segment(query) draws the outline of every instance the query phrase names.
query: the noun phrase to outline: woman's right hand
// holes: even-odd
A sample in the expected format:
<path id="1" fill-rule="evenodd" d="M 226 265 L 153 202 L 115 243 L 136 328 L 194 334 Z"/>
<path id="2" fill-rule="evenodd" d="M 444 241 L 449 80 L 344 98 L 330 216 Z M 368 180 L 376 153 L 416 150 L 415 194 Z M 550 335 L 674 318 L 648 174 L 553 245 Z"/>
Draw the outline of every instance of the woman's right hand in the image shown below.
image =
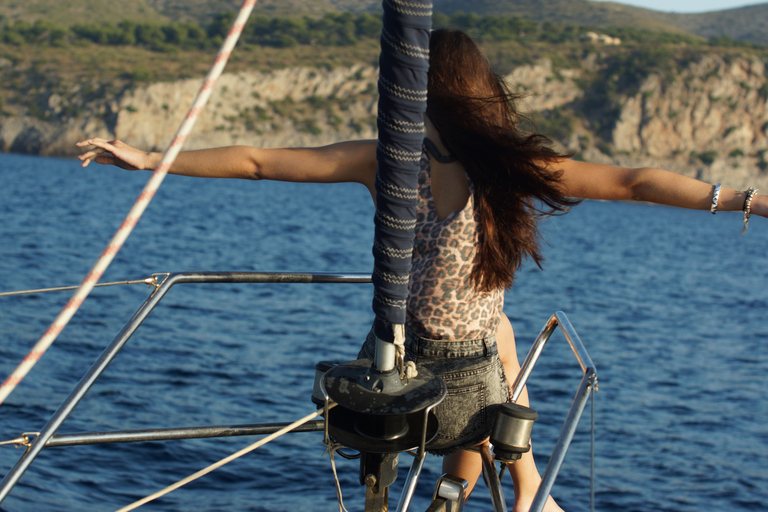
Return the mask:
<path id="1" fill-rule="evenodd" d="M 92 160 L 100 164 L 113 165 L 128 170 L 141 170 L 154 169 L 154 164 L 151 153 L 145 152 L 132 147 L 116 139 L 111 141 L 101 138 L 93 138 L 75 143 L 79 147 L 95 146 L 95 148 L 89 150 L 78 157 L 82 162 L 81 167 L 86 167 Z"/>

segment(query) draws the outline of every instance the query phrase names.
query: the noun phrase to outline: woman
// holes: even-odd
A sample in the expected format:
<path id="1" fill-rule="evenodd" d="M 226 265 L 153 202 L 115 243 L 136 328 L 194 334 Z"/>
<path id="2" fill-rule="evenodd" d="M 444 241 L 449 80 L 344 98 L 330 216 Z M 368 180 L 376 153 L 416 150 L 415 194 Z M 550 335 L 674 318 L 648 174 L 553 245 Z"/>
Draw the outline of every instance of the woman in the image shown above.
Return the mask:
<path id="1" fill-rule="evenodd" d="M 515 272 L 526 255 L 540 263 L 538 219 L 544 215 L 564 213 L 580 199 L 636 200 L 702 210 L 741 211 L 748 203 L 752 214 L 768 216 L 767 196 L 713 186 L 663 170 L 648 168 L 633 169 L 573 161 L 551 149 L 545 136 L 522 133 L 513 99 L 473 41 L 461 31 L 438 30 L 431 33 L 429 85 L 424 152 L 421 160 L 417 228 L 408 298 L 408 357 L 435 369 L 449 385 L 449 398 L 437 408 L 441 423 L 441 436 L 427 447 L 444 456 L 444 471 L 468 480 L 470 492 L 482 470 L 478 452 L 466 449 L 487 441 L 495 405 L 509 400 L 508 378 L 519 372 L 512 327 L 502 311 L 504 291 L 513 284 Z M 367 187 L 375 202 L 376 141 L 352 141 L 323 147 L 268 150 L 239 146 L 180 153 L 170 173 L 190 176 L 313 182 L 357 182 Z M 77 144 L 96 147 L 80 155 L 84 167 L 91 161 L 133 169 L 155 169 L 162 155 L 140 151 L 118 141 L 91 139 Z M 541 480 L 530 452 L 509 468 L 515 485 L 515 511 L 528 510 Z M 475 394 L 463 402 L 457 397 L 464 388 L 481 381 L 488 390 L 486 407 L 478 407 Z M 372 340 L 370 335 L 360 353 L 371 356 Z M 471 411 L 461 416 L 462 404 L 475 402 Z M 544 510 L 560 510 L 551 498 Z M 518 402 L 527 406 L 525 393 Z"/>

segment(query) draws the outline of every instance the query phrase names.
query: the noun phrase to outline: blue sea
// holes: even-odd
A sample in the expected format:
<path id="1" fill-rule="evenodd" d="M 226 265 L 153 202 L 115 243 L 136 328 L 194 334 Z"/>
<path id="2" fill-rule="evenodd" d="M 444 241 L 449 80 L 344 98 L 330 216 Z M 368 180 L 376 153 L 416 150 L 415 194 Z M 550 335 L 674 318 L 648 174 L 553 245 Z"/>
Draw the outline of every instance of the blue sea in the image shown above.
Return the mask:
<path id="1" fill-rule="evenodd" d="M 504 307 L 515 328 L 521 360 L 549 316 L 560 309 L 567 314 L 598 368 L 599 390 L 595 397 L 596 509 L 604 511 L 747 511 L 768 509 L 768 221 L 755 217 L 748 233 L 740 237 L 741 215 L 680 210 L 645 204 L 587 201 L 567 215 L 545 221 L 544 270 L 529 263 L 520 271 Z M 315 410 L 310 400 L 315 363 L 321 360 L 352 360 L 370 325 L 372 288 L 369 284 L 178 285 L 169 293 L 62 427 L 60 433 L 292 421 Z M 141 279 L 159 271 L 257 271 L 371 272 L 372 207 L 367 191 L 359 185 L 317 185 L 206 180 L 169 176 L 102 282 Z M 78 284 L 93 265 L 150 176 L 96 165 L 83 169 L 73 160 L 0 154 L 0 292 Z M 255 442 L 256 437 L 46 448 L 1 507 L 7 512 L 116 510 Z M 297 433 L 282 438 L 147 506 L 145 511 L 256 511 L 337 510 L 333 476 L 319 433 Z M 150 294 L 142 285 L 96 288 L 55 344 L 0 409 L 0 441 L 40 429 L 103 350 Z M 554 335 L 528 383 L 533 405 L 540 415 L 533 433 L 536 458 L 543 472 L 582 374 L 562 334 Z M 6 378 L 46 329 L 73 292 L 0 297 L 0 379 Z M 567 511 L 589 509 L 590 419 L 588 407 L 552 493 Z M 364 489 L 358 483 L 358 461 L 337 460 L 345 503 L 350 511 L 363 509 Z M 425 510 L 440 472 L 440 458 L 429 457 L 411 510 Z M 465 510 L 491 511 L 487 490 L 480 483 Z M 0 474 L 5 474 L 23 452 L 10 446 L 0 446 Z M 393 508 L 412 457 L 401 456 L 401 476 L 390 492 Z M 511 505 L 512 483 L 507 477 L 504 490 Z"/>

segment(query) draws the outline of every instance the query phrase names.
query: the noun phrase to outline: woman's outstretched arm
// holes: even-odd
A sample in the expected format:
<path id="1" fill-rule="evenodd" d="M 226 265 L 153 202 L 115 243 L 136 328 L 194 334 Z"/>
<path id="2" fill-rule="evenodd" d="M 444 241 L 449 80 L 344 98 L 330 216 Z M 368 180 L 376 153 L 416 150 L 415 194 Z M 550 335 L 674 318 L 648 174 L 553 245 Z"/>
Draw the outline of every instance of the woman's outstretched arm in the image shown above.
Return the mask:
<path id="1" fill-rule="evenodd" d="M 265 179 L 282 181 L 327 183 L 338 182 L 355 182 L 363 184 L 373 192 L 377 165 L 375 141 L 349 141 L 316 148 L 264 149 L 246 146 L 235 146 L 180 152 L 169 172 L 173 174 L 197 177 L 250 179 L 255 180 Z M 101 164 L 113 165 L 130 170 L 153 170 L 158 166 L 162 157 L 162 153 L 146 152 L 132 147 L 118 140 L 108 140 L 100 138 L 93 138 L 77 143 L 79 147 L 95 146 L 79 156 L 83 167 L 94 161 Z"/>
<path id="2" fill-rule="evenodd" d="M 627 168 L 609 165 L 581 162 L 565 159 L 549 165 L 550 170 L 562 171 L 562 185 L 565 194 L 571 197 L 590 199 L 645 201 L 672 206 L 692 209 L 709 210 L 712 203 L 714 187 L 710 184 L 675 173 L 655 168 Z M 742 211 L 747 193 L 722 186 L 718 202 L 718 211 Z M 754 195 L 751 207 L 752 214 L 768 217 L 768 195 Z"/>

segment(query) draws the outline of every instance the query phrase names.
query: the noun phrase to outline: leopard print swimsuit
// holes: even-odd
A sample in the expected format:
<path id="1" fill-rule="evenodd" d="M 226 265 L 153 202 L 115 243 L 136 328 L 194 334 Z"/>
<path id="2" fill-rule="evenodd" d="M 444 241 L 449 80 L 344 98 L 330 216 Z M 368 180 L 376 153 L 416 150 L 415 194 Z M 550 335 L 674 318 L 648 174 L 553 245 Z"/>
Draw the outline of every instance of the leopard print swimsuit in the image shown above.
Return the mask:
<path id="1" fill-rule="evenodd" d="M 431 190 L 431 173 L 429 152 L 439 161 L 450 161 L 444 156 L 439 154 L 429 140 L 425 138 L 425 145 L 420 162 L 418 186 L 417 226 L 415 236 L 407 312 L 409 327 L 420 336 L 435 340 L 450 340 L 457 341 L 479 339 L 495 335 L 503 305 L 504 293 L 503 289 L 481 292 L 475 290 L 470 278 L 475 257 L 478 232 L 478 214 L 474 208 L 473 188 L 470 181 L 470 196 L 464 208 L 452 213 L 442 220 L 438 218 Z"/>

